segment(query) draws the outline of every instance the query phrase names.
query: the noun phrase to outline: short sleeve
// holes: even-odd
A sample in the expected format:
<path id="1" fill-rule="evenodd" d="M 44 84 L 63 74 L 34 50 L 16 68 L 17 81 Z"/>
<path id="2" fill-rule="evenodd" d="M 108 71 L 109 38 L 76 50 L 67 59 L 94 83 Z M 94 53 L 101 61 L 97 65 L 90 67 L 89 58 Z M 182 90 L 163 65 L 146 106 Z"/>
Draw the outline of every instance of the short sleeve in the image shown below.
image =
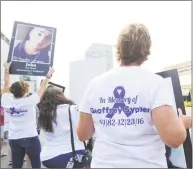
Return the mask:
<path id="1" fill-rule="evenodd" d="M 10 100 L 14 99 L 13 98 L 13 95 L 10 93 L 4 93 L 3 95 L 2 93 L 1 100 L 1 106 L 4 107 L 5 107 L 10 104 Z"/>
<path id="2" fill-rule="evenodd" d="M 87 87 L 85 91 L 82 99 L 79 106 L 79 111 L 81 112 L 90 114 L 91 113 L 90 110 L 92 106 L 92 99 L 91 99 L 93 92 L 92 94 L 93 88 L 93 84 L 94 83 L 90 82 Z"/>
<path id="3" fill-rule="evenodd" d="M 170 79 L 161 79 L 161 80 L 156 91 L 155 90 L 154 96 L 151 103 L 152 103 L 151 107 L 151 111 L 152 110 L 158 107 L 168 105 L 168 106 L 172 106 L 173 108 L 175 100 L 174 99 L 174 94 L 172 85 Z"/>
<path id="4" fill-rule="evenodd" d="M 40 98 L 38 94 L 36 93 L 34 93 L 25 98 L 28 100 L 29 104 L 30 102 L 32 105 L 36 105 L 40 102 Z"/>

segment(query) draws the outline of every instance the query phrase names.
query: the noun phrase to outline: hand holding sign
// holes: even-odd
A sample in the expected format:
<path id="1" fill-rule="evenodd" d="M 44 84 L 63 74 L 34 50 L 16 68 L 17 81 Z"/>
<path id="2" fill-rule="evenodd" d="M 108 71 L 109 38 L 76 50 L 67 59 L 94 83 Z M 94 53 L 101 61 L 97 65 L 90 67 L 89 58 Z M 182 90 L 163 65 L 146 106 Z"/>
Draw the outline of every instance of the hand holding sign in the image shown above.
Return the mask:
<path id="1" fill-rule="evenodd" d="M 11 64 L 11 62 L 7 63 L 6 61 L 4 64 L 5 71 L 6 70 L 8 70 L 8 72 Z"/>
<path id="2" fill-rule="evenodd" d="M 52 67 L 51 66 L 47 74 L 48 77 L 51 77 L 52 75 L 55 71 L 56 70 Z"/>
<path id="3" fill-rule="evenodd" d="M 188 129 L 192 128 L 192 118 L 190 116 L 184 115 L 183 114 L 181 109 L 179 107 L 178 109 L 179 117 L 180 119 L 183 123 L 186 129 Z"/>
<path id="4" fill-rule="evenodd" d="M 46 76 L 47 78 L 51 78 L 53 73 L 55 72 L 55 69 L 52 67 L 50 67 L 48 72 Z"/>

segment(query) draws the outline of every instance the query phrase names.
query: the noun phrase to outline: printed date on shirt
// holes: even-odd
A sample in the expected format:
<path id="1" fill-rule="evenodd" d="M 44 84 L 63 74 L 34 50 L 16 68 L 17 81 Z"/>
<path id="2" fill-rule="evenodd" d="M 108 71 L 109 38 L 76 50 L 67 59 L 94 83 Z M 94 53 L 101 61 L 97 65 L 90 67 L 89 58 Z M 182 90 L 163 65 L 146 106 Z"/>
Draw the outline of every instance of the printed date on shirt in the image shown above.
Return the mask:
<path id="1" fill-rule="evenodd" d="M 133 126 L 144 124 L 144 119 L 142 118 L 131 118 L 129 119 L 103 119 L 99 120 L 99 123 L 103 125 L 104 127 L 113 126 L 126 126 L 124 127 L 128 126 L 135 125 Z"/>

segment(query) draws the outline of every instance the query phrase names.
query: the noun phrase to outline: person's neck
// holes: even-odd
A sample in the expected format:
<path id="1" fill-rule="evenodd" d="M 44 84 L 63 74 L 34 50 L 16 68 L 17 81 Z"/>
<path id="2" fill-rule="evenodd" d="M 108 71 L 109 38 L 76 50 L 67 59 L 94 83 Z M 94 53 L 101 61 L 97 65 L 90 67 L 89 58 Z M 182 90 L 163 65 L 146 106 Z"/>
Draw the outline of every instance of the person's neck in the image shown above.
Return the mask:
<path id="1" fill-rule="evenodd" d="M 36 49 L 34 48 L 33 47 L 29 42 L 30 41 L 26 41 L 24 45 L 24 49 L 26 53 L 30 55 L 34 55 L 38 53 L 40 52 Z"/>
<path id="2" fill-rule="evenodd" d="M 21 99 L 27 96 L 27 93 L 25 94 L 21 97 L 17 98 L 13 98 L 17 100 L 20 99 Z"/>
<path id="3" fill-rule="evenodd" d="M 131 63 L 127 65 L 126 65 L 122 63 L 120 63 L 120 66 L 123 67 L 129 67 L 136 66 L 140 67 L 142 65 L 140 65 L 135 62 Z"/>
<path id="4" fill-rule="evenodd" d="M 30 94 L 28 92 L 24 94 L 21 98 L 24 98 L 28 96 Z"/>

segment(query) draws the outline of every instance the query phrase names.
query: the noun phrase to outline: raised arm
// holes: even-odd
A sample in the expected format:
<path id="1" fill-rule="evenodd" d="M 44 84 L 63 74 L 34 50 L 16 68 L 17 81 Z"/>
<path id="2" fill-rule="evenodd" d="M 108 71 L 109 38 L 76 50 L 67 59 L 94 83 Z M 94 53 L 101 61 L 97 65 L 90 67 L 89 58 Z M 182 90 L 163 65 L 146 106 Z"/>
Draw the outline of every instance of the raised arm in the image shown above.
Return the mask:
<path id="1" fill-rule="evenodd" d="M 2 93 L 9 93 L 10 91 L 9 92 L 10 82 L 10 77 L 9 70 L 11 63 L 12 62 L 8 63 L 7 62 L 5 63 L 4 64 L 4 70 L 5 68 L 4 73 L 4 88 L 2 89 Z"/>
<path id="2" fill-rule="evenodd" d="M 50 68 L 46 76 L 45 77 L 45 78 L 42 82 L 38 91 L 37 90 L 37 94 L 41 97 L 45 90 L 46 90 L 48 83 L 51 78 L 51 77 L 55 70 L 53 69 L 55 68 Z"/>

